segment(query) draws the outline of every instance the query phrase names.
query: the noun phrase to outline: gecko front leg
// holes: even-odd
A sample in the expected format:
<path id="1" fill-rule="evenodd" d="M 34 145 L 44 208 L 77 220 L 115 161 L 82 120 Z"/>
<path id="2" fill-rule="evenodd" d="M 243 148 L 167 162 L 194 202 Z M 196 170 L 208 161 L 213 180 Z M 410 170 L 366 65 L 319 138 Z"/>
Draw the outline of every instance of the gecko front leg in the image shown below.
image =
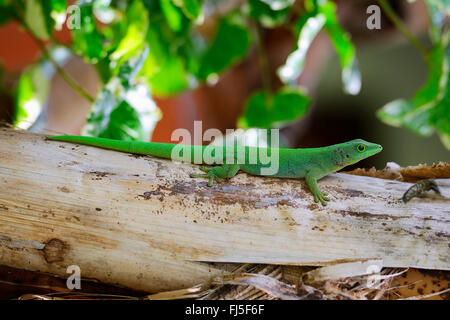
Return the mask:
<path id="1" fill-rule="evenodd" d="M 305 178 L 306 183 L 312 193 L 314 197 L 314 200 L 316 203 L 320 201 L 323 206 L 327 206 L 327 202 L 330 199 L 326 196 L 329 194 L 320 190 L 317 183 L 317 179 L 313 172 L 308 172 Z"/>

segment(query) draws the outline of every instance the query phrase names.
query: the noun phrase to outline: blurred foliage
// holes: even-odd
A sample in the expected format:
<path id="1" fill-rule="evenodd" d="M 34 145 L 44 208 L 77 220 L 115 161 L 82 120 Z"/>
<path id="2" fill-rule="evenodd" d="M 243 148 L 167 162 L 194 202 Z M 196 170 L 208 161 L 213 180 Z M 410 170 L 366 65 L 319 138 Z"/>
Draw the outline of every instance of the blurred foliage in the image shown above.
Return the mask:
<path id="1" fill-rule="evenodd" d="M 112 77 L 102 90 L 94 104 L 91 112 L 88 117 L 86 126 L 83 133 L 92 136 L 108 138 L 120 140 L 148 140 L 155 125 L 156 121 L 161 117 L 155 103 L 151 99 L 147 87 L 135 81 L 136 76 L 140 71 L 148 55 L 148 47 L 145 47 L 138 56 L 132 57 L 121 64 L 119 71 L 116 76 Z"/>
<path id="2" fill-rule="evenodd" d="M 425 83 L 415 94 L 412 100 L 400 99 L 390 102 L 377 112 L 377 116 L 384 122 L 392 126 L 403 127 L 408 129 L 420 136 L 429 137 L 436 131 L 447 149 L 450 149 L 450 80 L 449 82 L 450 64 L 449 30 L 445 28 L 444 22 L 450 10 L 450 1 L 426 0 L 427 5 L 431 20 L 430 33 L 430 37 L 433 45 L 425 57 L 428 68 L 428 78 Z"/>
<path id="3" fill-rule="evenodd" d="M 267 86 L 251 94 L 246 101 L 237 125 L 244 128 L 269 128 L 286 126 L 304 115 L 311 100 L 296 83 L 302 72 L 308 50 L 318 33 L 323 30 L 329 37 L 341 62 L 343 90 L 349 94 L 358 94 L 361 87 L 361 79 L 354 46 L 348 33 L 340 26 L 334 1 L 320 0 L 307 0 L 297 3 L 293 0 L 247 0 L 226 14 L 214 9 L 226 1 L 215 0 L 79 0 L 69 7 L 66 0 L 0 0 L 0 24 L 15 18 L 36 38 L 54 43 L 53 33 L 66 22 L 72 34 L 71 50 L 96 67 L 104 85 L 95 99 L 84 134 L 127 140 L 148 140 L 155 123 L 161 117 L 152 96 L 167 97 L 194 88 L 204 82 L 214 84 L 222 73 L 247 57 L 252 46 L 261 42 L 259 29 L 286 26 L 297 38 L 295 46 L 277 73 L 284 86 L 280 89 Z M 389 124 L 404 127 L 424 136 L 428 136 L 437 131 L 445 145 L 450 149 L 450 111 L 448 85 L 449 60 L 448 35 L 444 22 L 450 10 L 447 0 L 425 0 L 431 20 L 430 37 L 433 45 L 426 57 L 430 72 L 429 79 L 411 100 L 402 99 L 391 102 L 378 112 L 379 119 Z M 34 90 L 39 90 L 29 74 L 29 70 L 22 76 L 17 92 L 18 119 L 26 114 L 23 109 Z M 198 28 L 212 13 L 216 22 L 215 32 L 208 37 L 200 33 Z M 258 50 L 258 55 L 265 55 L 264 50 Z M 262 71 L 263 77 L 270 77 Z M 260 56 L 260 61 L 267 59 Z"/>
<path id="4" fill-rule="evenodd" d="M 248 15 L 253 19 L 258 21 L 263 26 L 267 28 L 273 28 L 282 25 L 287 22 L 289 15 L 290 10 L 289 6 L 287 6 L 280 10 L 281 9 L 274 10 L 266 1 L 258 0 L 248 0 L 247 5 L 243 8 L 244 12 Z"/>
<path id="5" fill-rule="evenodd" d="M 355 53 L 355 49 L 348 34 L 340 27 L 336 13 L 336 5 L 332 2 L 326 1 L 308 2 L 307 0 L 306 5 L 307 10 L 305 14 L 300 17 L 297 23 L 296 29 L 298 36 L 297 48 L 287 57 L 286 64 L 279 68 L 278 73 L 281 80 L 287 84 L 294 83 L 301 74 L 308 49 L 310 45 L 318 33 L 324 28 L 333 44 L 337 52 L 341 62 L 342 68 L 342 78 L 345 92 L 351 94 L 358 94 L 360 90 L 361 84 L 360 74 L 357 65 Z"/>
<path id="6" fill-rule="evenodd" d="M 35 65 L 26 69 L 22 74 L 19 80 L 18 87 L 17 98 L 16 102 L 17 106 L 14 116 L 14 126 L 23 129 L 28 129 L 36 120 L 42 111 L 49 89 L 49 83 L 42 71 L 40 65 Z"/>
<path id="7" fill-rule="evenodd" d="M 274 95 L 268 93 L 264 91 L 258 91 L 250 96 L 245 112 L 238 120 L 238 126 L 242 128 L 261 128 L 282 127 L 293 121 L 297 120 L 301 116 L 306 113 L 310 100 L 300 89 L 286 87 L 281 89 Z"/>
<path id="8" fill-rule="evenodd" d="M 232 13 L 221 19 L 214 41 L 211 44 L 206 50 L 202 57 L 197 74 L 198 78 L 205 80 L 209 77 L 214 76 L 226 69 L 229 66 L 244 57 L 248 50 L 250 39 L 250 35 L 243 19 L 238 13 Z"/>

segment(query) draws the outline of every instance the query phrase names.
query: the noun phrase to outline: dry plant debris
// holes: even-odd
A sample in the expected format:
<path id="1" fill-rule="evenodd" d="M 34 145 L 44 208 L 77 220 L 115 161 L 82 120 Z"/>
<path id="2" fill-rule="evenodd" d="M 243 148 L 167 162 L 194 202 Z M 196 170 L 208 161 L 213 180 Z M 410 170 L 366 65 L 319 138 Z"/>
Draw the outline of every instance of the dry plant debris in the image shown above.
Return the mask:
<path id="1" fill-rule="evenodd" d="M 351 171 L 341 171 L 341 173 L 379 178 L 383 179 L 403 181 L 406 182 L 416 182 L 423 179 L 445 179 L 450 178 L 450 162 L 441 162 L 429 166 L 425 164 L 421 164 L 416 166 L 411 166 L 403 168 L 393 162 L 388 162 L 385 168 L 381 170 L 378 170 L 373 167 L 369 169 L 363 168 L 358 168 Z"/>
<path id="2" fill-rule="evenodd" d="M 251 264 L 237 265 L 234 272 L 227 275 L 215 277 L 208 282 L 190 288 L 153 294 L 142 297 L 136 297 L 104 294 L 74 293 L 57 293 L 44 295 L 28 294 L 23 295 L 18 299 L 27 300 L 58 300 L 103 299 L 140 300 L 206 299 L 219 300 L 270 300 L 277 299 L 300 300 L 311 299 L 334 300 L 368 300 L 429 299 L 448 300 L 450 296 L 450 279 L 447 272 L 437 271 L 426 271 L 415 269 L 384 268 L 378 273 L 361 272 L 361 266 L 367 266 L 368 260 L 359 264 L 352 262 L 354 268 L 348 263 L 312 269 L 305 267 Z M 318 281 L 319 279 L 311 280 L 311 274 L 326 274 L 327 278 L 331 278 L 333 273 L 343 275 L 343 269 L 352 274 L 362 274 L 354 276 Z M 378 260 L 372 260 L 376 264 L 380 265 Z"/>

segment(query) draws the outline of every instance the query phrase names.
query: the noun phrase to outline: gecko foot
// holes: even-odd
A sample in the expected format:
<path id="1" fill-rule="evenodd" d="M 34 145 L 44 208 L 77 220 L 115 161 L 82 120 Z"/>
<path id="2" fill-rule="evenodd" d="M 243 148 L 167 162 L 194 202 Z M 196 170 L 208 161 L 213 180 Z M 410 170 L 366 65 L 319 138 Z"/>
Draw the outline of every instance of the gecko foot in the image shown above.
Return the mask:
<path id="1" fill-rule="evenodd" d="M 222 178 L 221 178 L 214 174 L 214 172 L 210 171 L 208 173 L 204 174 L 190 174 L 190 177 L 193 178 L 207 178 L 208 180 L 208 184 L 207 184 L 210 188 L 213 184 L 213 182 L 214 180 L 219 183 L 222 181 Z"/>
<path id="2" fill-rule="evenodd" d="M 209 179 L 208 184 L 209 188 L 213 185 L 213 181 L 221 182 L 223 179 L 227 179 L 231 178 L 236 175 L 240 168 L 240 164 L 223 164 L 223 165 L 210 168 L 204 167 L 202 166 L 200 169 L 205 172 L 208 172 L 205 174 L 191 174 L 190 176 L 194 178 L 205 178 Z"/>
<path id="3" fill-rule="evenodd" d="M 320 191 L 316 194 L 314 194 L 314 200 L 317 204 L 320 201 L 323 206 L 325 206 L 327 205 L 327 201 L 330 201 L 328 197 L 328 193 Z"/>

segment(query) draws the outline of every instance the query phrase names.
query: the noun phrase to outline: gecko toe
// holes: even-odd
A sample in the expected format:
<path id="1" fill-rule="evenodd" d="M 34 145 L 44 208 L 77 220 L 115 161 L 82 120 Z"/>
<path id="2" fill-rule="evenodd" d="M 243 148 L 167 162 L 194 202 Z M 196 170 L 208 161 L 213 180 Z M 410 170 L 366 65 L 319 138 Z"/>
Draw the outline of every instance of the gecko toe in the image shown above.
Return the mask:
<path id="1" fill-rule="evenodd" d="M 196 174 L 194 173 L 190 174 L 190 177 L 193 178 L 204 178 L 208 179 L 207 187 L 212 187 L 215 179 L 217 182 L 221 182 L 221 178 L 217 177 L 214 173 L 210 171 L 210 172 L 203 174 Z"/>

